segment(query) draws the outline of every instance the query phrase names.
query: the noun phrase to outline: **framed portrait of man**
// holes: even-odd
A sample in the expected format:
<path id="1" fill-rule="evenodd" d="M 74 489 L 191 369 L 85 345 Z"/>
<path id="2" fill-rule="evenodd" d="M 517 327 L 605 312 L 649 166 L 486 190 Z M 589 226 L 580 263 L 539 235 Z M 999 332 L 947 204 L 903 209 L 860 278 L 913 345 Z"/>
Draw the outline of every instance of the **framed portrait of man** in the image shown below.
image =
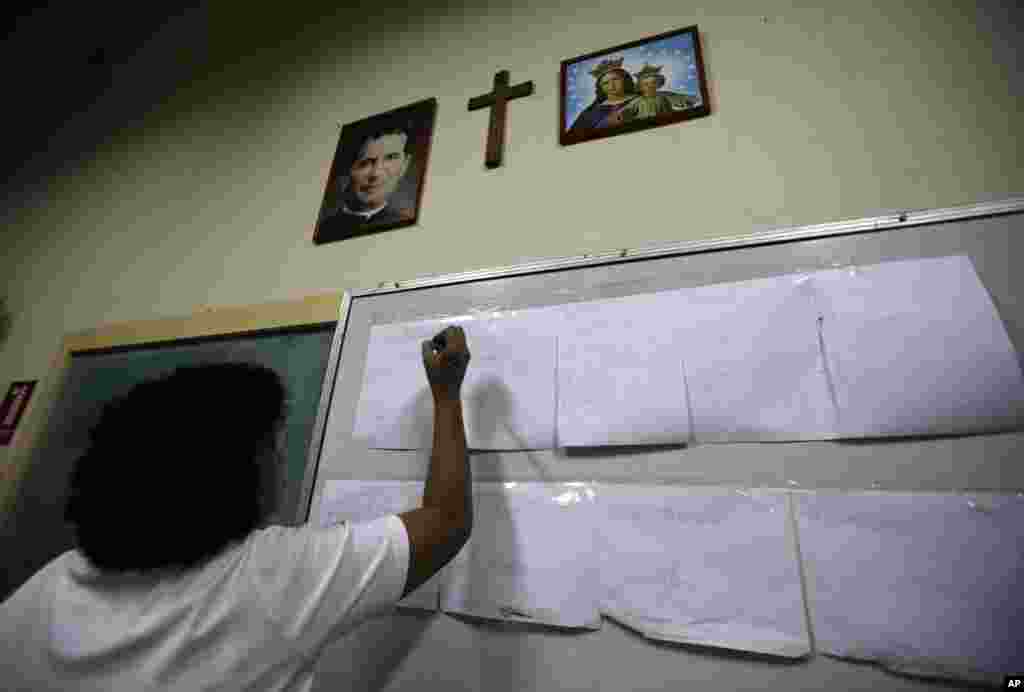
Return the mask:
<path id="1" fill-rule="evenodd" d="M 710 114 L 708 91 L 697 26 L 691 26 L 562 61 L 560 79 L 559 142 L 565 145 L 676 123 Z"/>
<path id="2" fill-rule="evenodd" d="M 325 191 L 314 231 L 314 241 L 317 245 L 411 225 L 417 222 L 435 118 L 437 99 L 429 99 L 345 125 L 342 129 L 325 187 Z"/>

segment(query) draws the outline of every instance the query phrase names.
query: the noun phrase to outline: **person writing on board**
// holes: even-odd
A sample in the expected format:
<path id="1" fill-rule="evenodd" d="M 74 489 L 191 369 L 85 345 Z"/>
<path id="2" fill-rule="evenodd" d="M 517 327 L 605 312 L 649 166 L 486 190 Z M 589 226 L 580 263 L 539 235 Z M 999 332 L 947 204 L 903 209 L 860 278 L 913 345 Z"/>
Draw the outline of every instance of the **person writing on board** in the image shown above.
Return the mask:
<path id="1" fill-rule="evenodd" d="M 87 449 L 74 468 L 66 516 L 76 529 L 77 547 L 53 559 L 0 605 L 0 686 L 7 690 L 141 691 L 146 690 L 311 690 L 316 659 L 328 645 L 371 617 L 380 615 L 442 568 L 468 540 L 473 522 L 470 475 L 461 404 L 461 385 L 471 358 L 463 329 L 452 326 L 422 346 L 424 366 L 435 404 L 434 441 L 421 508 L 363 523 L 345 523 L 324 528 L 263 525 L 275 502 L 278 442 L 286 412 L 285 391 L 276 372 L 256 365 L 222 364 L 180 368 L 162 379 L 140 384 L 105 407 Z"/>

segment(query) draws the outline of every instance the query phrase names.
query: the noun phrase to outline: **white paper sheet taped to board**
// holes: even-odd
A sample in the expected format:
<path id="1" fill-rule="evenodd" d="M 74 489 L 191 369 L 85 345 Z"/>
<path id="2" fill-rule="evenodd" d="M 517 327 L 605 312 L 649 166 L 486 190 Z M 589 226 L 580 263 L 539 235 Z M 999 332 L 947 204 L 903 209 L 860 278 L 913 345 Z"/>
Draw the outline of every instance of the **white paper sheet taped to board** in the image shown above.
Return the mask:
<path id="1" fill-rule="evenodd" d="M 558 413 L 557 430 L 558 444 L 563 447 L 683 443 L 691 442 L 692 433 L 683 372 L 682 352 L 672 320 L 666 318 L 678 311 L 680 298 L 676 291 L 559 306 L 560 319 L 554 323 L 558 332 Z M 528 318 L 538 311 L 527 311 Z"/>
<path id="2" fill-rule="evenodd" d="M 451 323 L 464 325 L 472 359 L 462 386 L 462 397 L 467 444 L 470 449 L 493 450 L 549 449 L 554 447 L 555 412 L 555 337 L 513 318 L 477 318 L 469 316 L 431 320 L 405 324 L 377 325 L 371 328 L 364 379 L 353 436 L 365 440 L 370 447 L 388 449 L 429 449 L 432 443 L 433 401 L 425 373 L 420 342 L 433 337 Z"/>
<path id="3" fill-rule="evenodd" d="M 806 275 L 791 275 L 732 283 L 716 284 L 680 291 L 678 309 L 670 316 L 684 364 L 696 442 L 780 441 L 836 437 L 836 411 L 821 358 L 813 291 Z"/>
<path id="4" fill-rule="evenodd" d="M 1024 642 L 1024 497 L 1017 495 L 818 491 L 813 493 L 794 493 L 816 643 L 820 650 L 839 657 L 875 661 L 897 671 L 964 680 L 999 681 L 1001 675 L 1020 668 Z"/>
<path id="5" fill-rule="evenodd" d="M 653 639 L 682 642 L 795 658 L 808 655 L 810 651 L 797 554 L 789 532 L 786 491 L 610 484 L 595 484 L 602 587 L 601 613 Z"/>
<path id="6" fill-rule="evenodd" d="M 817 272 L 811 276 L 819 295 L 830 368 L 836 373 L 842 423 L 838 431 L 843 437 L 949 434 L 1003 430 L 1019 426 L 1024 416 L 1024 382 L 1018 357 L 994 305 L 968 257 L 963 255 L 887 262 L 874 265 Z"/>
<path id="7" fill-rule="evenodd" d="M 567 628 L 600 629 L 601 621 L 598 606 L 599 588 L 594 540 L 593 491 L 587 483 L 509 483 L 474 483 L 474 528 L 469 542 L 451 563 L 449 578 L 442 589 L 442 609 L 446 612 L 464 614 L 488 619 L 516 621 Z"/>

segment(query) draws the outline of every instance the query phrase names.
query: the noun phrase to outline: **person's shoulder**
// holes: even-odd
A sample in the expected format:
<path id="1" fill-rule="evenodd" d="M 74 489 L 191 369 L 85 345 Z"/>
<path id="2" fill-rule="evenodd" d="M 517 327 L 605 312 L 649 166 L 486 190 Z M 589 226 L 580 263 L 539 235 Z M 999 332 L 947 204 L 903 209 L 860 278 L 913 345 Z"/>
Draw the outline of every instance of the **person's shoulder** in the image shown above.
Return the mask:
<path id="1" fill-rule="evenodd" d="M 285 582 L 292 578 L 291 573 L 308 567 L 308 563 L 330 545 L 340 550 L 346 543 L 348 524 L 339 524 L 331 529 L 322 529 L 308 522 L 298 526 L 274 525 L 259 529 L 250 533 L 239 550 L 243 568 L 270 582 Z"/>
<path id="2" fill-rule="evenodd" d="M 302 542 L 307 540 L 311 537 L 321 534 L 332 529 L 345 529 L 350 525 L 344 522 L 328 527 L 319 527 L 312 523 L 306 523 L 298 525 L 271 525 L 252 531 L 245 542 L 252 546 Z"/>
<path id="3" fill-rule="evenodd" d="M 358 583 L 341 583 L 366 572 L 374 572 L 377 568 L 378 556 L 385 548 L 392 559 L 388 562 L 395 565 L 394 572 L 404 579 L 408 561 L 408 539 L 404 525 L 398 515 L 387 515 L 374 520 L 359 522 L 348 521 L 321 527 L 311 523 L 295 526 L 272 526 L 252 532 L 242 551 L 239 567 L 248 575 L 247 581 L 253 593 L 275 593 L 300 599 L 328 574 L 339 574 L 341 581 L 334 586 L 344 591 L 359 588 Z"/>
<path id="4" fill-rule="evenodd" d="M 367 618 L 389 612 L 402 596 L 408 571 L 409 548 L 404 526 L 397 515 L 388 515 L 366 522 L 345 522 L 322 527 L 309 523 L 299 526 L 271 526 L 253 533 L 236 582 L 238 596 L 298 650 L 314 651 L 347 632 Z"/>
<path id="5" fill-rule="evenodd" d="M 392 539 L 404 536 L 404 526 L 397 515 L 385 515 L 375 519 L 359 522 L 345 521 L 325 526 L 319 526 L 311 522 L 295 526 L 281 525 L 273 525 L 258 529 L 250 533 L 241 549 L 254 553 L 264 553 L 268 551 L 279 556 L 281 550 L 285 553 L 308 550 L 310 546 L 322 547 L 329 544 L 349 548 L 348 542 L 354 535 L 363 538 L 369 536 Z"/>

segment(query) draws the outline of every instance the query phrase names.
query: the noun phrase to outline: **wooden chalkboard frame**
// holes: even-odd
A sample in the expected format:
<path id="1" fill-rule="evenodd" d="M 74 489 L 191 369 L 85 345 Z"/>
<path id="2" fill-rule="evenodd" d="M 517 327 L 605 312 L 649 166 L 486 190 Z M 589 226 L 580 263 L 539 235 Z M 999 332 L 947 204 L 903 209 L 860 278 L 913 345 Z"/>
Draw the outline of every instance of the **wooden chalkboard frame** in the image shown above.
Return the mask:
<path id="1" fill-rule="evenodd" d="M 0 525 L 7 521 L 13 509 L 18 489 L 41 438 L 71 365 L 73 356 L 89 352 L 147 345 L 167 345 L 199 339 L 230 336 L 240 337 L 336 322 L 339 318 L 339 305 L 344 297 L 339 293 L 327 293 L 294 300 L 244 306 L 216 307 L 201 307 L 192 315 L 111 324 L 65 335 L 50 365 L 25 413 L 22 423 L 11 442 L 8 463 L 0 467 Z M 303 495 L 303 508 L 309 501 L 309 496 Z M 315 475 L 307 468 L 305 476 Z M 338 345 L 332 342 L 332 354 Z"/>

